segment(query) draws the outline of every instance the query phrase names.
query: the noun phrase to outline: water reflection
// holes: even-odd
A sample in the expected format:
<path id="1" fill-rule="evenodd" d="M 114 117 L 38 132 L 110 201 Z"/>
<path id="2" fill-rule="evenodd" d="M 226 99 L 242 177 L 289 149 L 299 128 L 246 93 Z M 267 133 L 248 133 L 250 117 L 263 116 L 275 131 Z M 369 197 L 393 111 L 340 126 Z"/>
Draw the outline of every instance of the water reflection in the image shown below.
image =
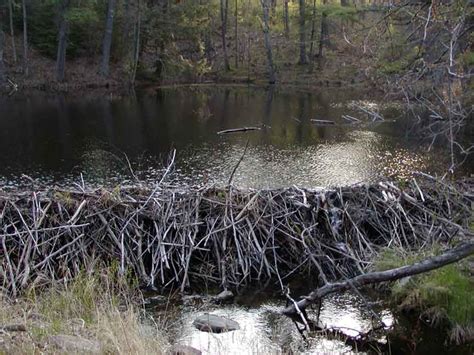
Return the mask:
<path id="1" fill-rule="evenodd" d="M 412 141 L 405 139 L 399 125 L 390 122 L 374 127 L 353 127 L 340 117 L 344 114 L 358 115 L 350 108 L 358 94 L 339 90 L 315 93 L 301 93 L 245 88 L 210 88 L 206 89 L 173 89 L 145 92 L 129 97 L 78 98 L 39 94 L 26 97 L 0 98 L 0 184 L 17 184 L 20 174 L 27 174 L 46 183 L 56 182 L 65 183 L 77 182 L 81 173 L 88 182 L 112 185 L 131 178 L 127 157 L 138 176 L 151 182 L 161 175 L 161 168 L 169 151 L 175 147 L 178 153 L 174 180 L 180 183 L 225 183 L 242 152 L 247 140 L 251 141 L 250 148 L 235 177 L 235 183 L 242 186 L 261 187 L 276 187 L 296 184 L 309 187 L 348 184 L 361 181 L 371 181 L 387 175 L 404 176 L 415 170 L 433 170 L 436 164 Z M 224 129 L 264 124 L 261 131 L 219 137 L 216 132 Z M 334 120 L 337 124 L 333 126 L 315 126 L 312 119 Z M 386 118 L 394 117 L 396 110 L 377 106 Z"/>
<path id="2" fill-rule="evenodd" d="M 321 334 L 311 334 L 304 340 L 290 319 L 279 314 L 283 305 L 282 301 L 268 299 L 257 306 L 249 304 L 236 304 L 228 306 L 215 306 L 187 307 L 175 313 L 174 327 L 171 332 L 174 341 L 180 344 L 189 345 L 200 350 L 205 354 L 286 354 L 290 353 L 307 354 L 334 353 L 353 353 L 353 349 L 340 340 L 328 338 Z M 366 332 L 372 328 L 374 315 L 367 308 L 361 298 L 349 293 L 329 297 L 324 300 L 320 320 L 329 327 L 338 327 L 345 333 L 349 335 L 356 335 L 360 332 Z M 192 323 L 195 318 L 203 314 L 207 312 L 235 320 L 240 324 L 241 330 L 218 334 L 212 334 L 199 331 L 193 327 Z M 377 313 L 388 327 L 393 324 L 393 317 L 389 312 L 381 310 Z M 309 316 L 314 318 L 314 311 L 309 311 Z"/>

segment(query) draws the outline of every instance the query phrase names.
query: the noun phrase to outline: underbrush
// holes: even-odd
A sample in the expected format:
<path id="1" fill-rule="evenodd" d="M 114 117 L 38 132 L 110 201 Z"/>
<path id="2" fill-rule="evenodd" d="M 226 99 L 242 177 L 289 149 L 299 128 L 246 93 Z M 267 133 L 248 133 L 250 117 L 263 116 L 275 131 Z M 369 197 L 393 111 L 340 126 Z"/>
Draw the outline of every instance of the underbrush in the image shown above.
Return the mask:
<path id="1" fill-rule="evenodd" d="M 47 290 L 30 289 L 24 297 L 14 301 L 9 299 L 4 295 L 0 295 L 0 325 L 20 325 L 25 327 L 24 331 L 3 332 L 0 336 L 0 353 L 58 353 L 58 349 L 66 353 L 81 353 L 85 352 L 123 354 L 162 354 L 167 345 L 160 331 L 160 326 L 145 317 L 142 309 L 136 306 L 139 295 L 132 291 L 129 281 L 119 277 L 112 271 L 88 274 L 83 273 L 68 284 L 52 286 Z M 67 337 L 67 346 L 58 348 L 57 337 Z"/>

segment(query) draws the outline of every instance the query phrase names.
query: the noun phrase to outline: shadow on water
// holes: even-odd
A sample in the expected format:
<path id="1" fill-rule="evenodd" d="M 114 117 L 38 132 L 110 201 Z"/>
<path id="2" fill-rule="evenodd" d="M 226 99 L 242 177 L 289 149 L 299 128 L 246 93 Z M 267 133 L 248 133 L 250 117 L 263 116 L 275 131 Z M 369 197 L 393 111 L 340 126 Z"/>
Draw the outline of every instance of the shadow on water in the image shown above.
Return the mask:
<path id="1" fill-rule="evenodd" d="M 364 181 L 374 181 L 385 176 L 406 177 L 414 170 L 436 172 L 441 164 L 437 151 L 427 154 L 418 141 L 406 138 L 401 124 L 392 121 L 399 116 L 397 108 L 372 102 L 388 121 L 379 124 L 351 125 L 340 116 L 347 114 L 364 119 L 350 104 L 358 100 L 357 93 L 339 90 L 314 93 L 303 93 L 247 88 L 182 88 L 156 90 L 126 97 L 79 98 L 39 94 L 26 97 L 0 98 L 0 181 L 5 185 L 19 184 L 18 176 L 25 174 L 46 183 L 68 184 L 79 181 L 81 172 L 89 183 L 112 185 L 131 179 L 125 154 L 140 178 L 151 182 L 161 175 L 163 163 L 170 149 L 177 148 L 177 160 L 173 177 L 176 183 L 186 184 L 225 183 L 242 153 L 246 140 L 250 141 L 249 150 L 234 179 L 238 186 L 262 188 L 298 185 L 309 187 L 348 184 Z M 238 127 L 262 126 L 260 131 L 220 136 L 215 133 L 221 130 Z M 310 119 L 334 120 L 335 125 L 317 126 Z"/>

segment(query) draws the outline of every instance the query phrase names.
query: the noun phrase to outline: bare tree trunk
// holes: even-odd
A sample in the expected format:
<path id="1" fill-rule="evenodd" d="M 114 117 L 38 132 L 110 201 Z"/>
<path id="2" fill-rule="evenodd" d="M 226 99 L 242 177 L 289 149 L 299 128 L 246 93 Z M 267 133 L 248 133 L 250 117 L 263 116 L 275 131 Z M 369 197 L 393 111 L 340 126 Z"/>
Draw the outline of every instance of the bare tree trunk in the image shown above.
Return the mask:
<path id="1" fill-rule="evenodd" d="M 359 287 L 370 284 L 397 280 L 402 278 L 427 272 L 455 262 L 474 254 L 474 242 L 467 242 L 459 245 L 451 249 L 440 255 L 429 258 L 414 264 L 384 271 L 364 274 L 360 275 L 348 280 L 334 283 L 329 283 L 322 287 L 312 292 L 307 296 L 284 309 L 283 313 L 290 316 L 295 316 L 311 304 L 317 302 L 329 294 L 343 291 Z"/>
<path id="2" fill-rule="evenodd" d="M 341 0 L 340 2 L 342 7 L 343 5 L 344 7 L 349 6 L 349 1 L 347 0 Z"/>
<path id="3" fill-rule="evenodd" d="M 238 0 L 235 0 L 235 14 L 234 12 L 235 20 L 235 68 L 238 68 L 239 47 L 238 28 Z"/>
<path id="4" fill-rule="evenodd" d="M 16 63 L 17 61 L 17 56 L 15 40 L 14 36 L 13 17 L 12 0 L 8 0 L 9 12 L 9 21 L 10 31 L 12 50 L 13 62 Z"/>
<path id="5" fill-rule="evenodd" d="M 132 70 L 130 82 L 131 86 L 133 86 L 135 82 L 137 69 L 138 69 L 139 56 L 140 52 L 140 43 L 141 21 L 141 4 L 140 0 L 137 0 L 137 18 L 135 28 L 134 54 L 133 55 L 133 68 Z"/>
<path id="6" fill-rule="evenodd" d="M 65 74 L 65 65 L 66 53 L 68 30 L 68 22 L 66 18 L 66 13 L 69 6 L 70 0 L 62 0 L 59 6 L 59 22 L 58 43 L 58 47 L 56 65 L 56 79 L 63 82 Z"/>
<path id="7" fill-rule="evenodd" d="M 263 13 L 263 26 L 264 38 L 265 46 L 267 54 L 267 59 L 269 75 L 269 84 L 275 84 L 276 80 L 275 70 L 273 60 L 272 49 L 269 30 L 269 5 L 268 0 L 260 0 L 262 5 Z"/>
<path id="8" fill-rule="evenodd" d="M 314 56 L 314 42 L 316 26 L 316 0 L 313 0 L 312 19 L 311 29 L 310 48 L 310 62 L 313 62 Z"/>
<path id="9" fill-rule="evenodd" d="M 305 21 L 305 0 L 299 0 L 299 38 L 300 46 L 299 44 L 300 53 L 299 64 L 303 65 L 307 64 L 306 45 Z"/>
<path id="10" fill-rule="evenodd" d="M 26 1 L 28 0 L 22 0 L 23 23 L 23 71 L 25 76 L 29 76 L 28 57 L 28 39 L 27 18 L 27 14 Z"/>
<path id="11" fill-rule="evenodd" d="M 327 19 L 327 15 L 324 10 L 322 14 L 321 24 L 321 28 L 319 46 L 318 57 L 321 58 L 323 57 L 324 45 L 328 45 L 328 28 Z"/>
<path id="12" fill-rule="evenodd" d="M 229 0 L 220 0 L 220 4 L 221 26 L 221 37 L 223 49 L 224 59 L 224 67 L 225 71 L 229 71 L 230 69 L 229 61 L 228 57 L 227 46 L 226 36 L 227 32 L 228 7 Z"/>
<path id="13" fill-rule="evenodd" d="M 207 13 L 208 21 L 208 28 L 205 29 L 204 40 L 205 50 L 205 54 L 208 61 L 209 62 L 211 62 L 212 58 L 212 54 L 214 51 L 212 40 L 212 38 L 213 18 L 211 14 L 210 0 L 207 0 L 206 4 L 208 9 Z"/>
<path id="14" fill-rule="evenodd" d="M 123 53 L 122 53 L 127 59 L 130 53 L 130 34 L 131 20 L 131 16 L 129 15 L 130 11 L 130 0 L 124 0 L 123 5 L 124 17 L 124 21 L 122 35 L 122 39 Z"/>
<path id="15" fill-rule="evenodd" d="M 289 4 L 288 6 L 289 0 L 284 0 L 284 28 L 285 38 L 289 39 L 290 32 L 289 17 Z"/>
<path id="16" fill-rule="evenodd" d="M 3 87 L 6 81 L 6 74 L 4 62 L 4 44 L 5 38 L 3 30 L 2 31 L 0 27 L 0 92 Z"/>
<path id="17" fill-rule="evenodd" d="M 99 73 L 104 76 L 109 76 L 109 71 L 110 53 L 112 41 L 113 28 L 115 7 L 116 7 L 116 0 L 108 0 L 108 8 L 107 13 L 106 26 L 103 41 L 102 59 L 100 68 Z"/>

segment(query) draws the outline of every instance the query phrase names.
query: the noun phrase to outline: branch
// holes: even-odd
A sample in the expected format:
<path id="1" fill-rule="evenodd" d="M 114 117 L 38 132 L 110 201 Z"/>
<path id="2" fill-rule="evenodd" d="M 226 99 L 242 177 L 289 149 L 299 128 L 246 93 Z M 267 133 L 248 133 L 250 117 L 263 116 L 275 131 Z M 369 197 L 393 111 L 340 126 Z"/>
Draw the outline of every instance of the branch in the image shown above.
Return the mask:
<path id="1" fill-rule="evenodd" d="M 419 274 L 434 270 L 444 266 L 455 262 L 474 254 L 474 242 L 470 241 L 459 245 L 451 249 L 440 255 L 429 258 L 414 264 L 379 272 L 376 272 L 360 275 L 346 281 L 326 284 L 326 285 L 313 291 L 301 300 L 296 303 L 297 307 L 302 310 L 329 294 L 344 291 L 354 287 L 358 287 L 370 284 L 397 280 L 405 277 Z M 284 309 L 282 313 L 289 316 L 293 316 L 297 314 L 297 310 L 294 303 Z"/>

